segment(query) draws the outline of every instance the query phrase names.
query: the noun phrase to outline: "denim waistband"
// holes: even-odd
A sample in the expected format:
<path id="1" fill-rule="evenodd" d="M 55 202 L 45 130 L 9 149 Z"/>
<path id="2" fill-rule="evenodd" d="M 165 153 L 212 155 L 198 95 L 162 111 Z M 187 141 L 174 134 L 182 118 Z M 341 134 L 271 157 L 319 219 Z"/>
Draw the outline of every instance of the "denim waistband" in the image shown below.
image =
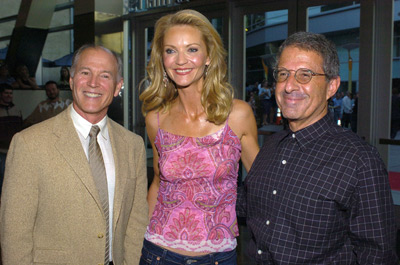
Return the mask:
<path id="1" fill-rule="evenodd" d="M 145 239 L 143 245 L 143 249 L 146 250 L 148 255 L 154 255 L 161 258 L 166 261 L 173 264 L 215 264 L 216 260 L 220 262 L 224 260 L 232 258 L 232 256 L 236 255 L 236 250 L 232 250 L 227 252 L 220 252 L 212 253 L 196 256 L 190 256 L 182 255 L 172 251 L 163 248 Z"/>

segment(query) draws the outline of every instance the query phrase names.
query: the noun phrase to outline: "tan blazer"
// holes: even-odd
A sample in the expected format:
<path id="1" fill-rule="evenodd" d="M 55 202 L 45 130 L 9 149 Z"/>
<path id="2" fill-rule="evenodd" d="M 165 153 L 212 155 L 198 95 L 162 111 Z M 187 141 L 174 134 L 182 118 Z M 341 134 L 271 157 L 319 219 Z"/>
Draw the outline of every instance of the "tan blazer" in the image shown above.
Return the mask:
<path id="1" fill-rule="evenodd" d="M 1 230 L 0 230 L 3 265 L 48 264 L 66 264 L 95 265 L 104 263 L 105 247 L 105 221 L 97 190 L 92 177 L 89 165 L 77 133 L 70 117 L 70 107 L 55 117 L 31 127 L 15 135 L 11 144 L 6 163 L 6 169 L 1 204 Z M 115 164 L 116 176 L 113 221 L 113 260 L 115 265 L 126 264 L 137 265 L 148 220 L 147 191 L 146 155 L 142 138 L 125 129 L 108 118 L 108 127 Z"/>

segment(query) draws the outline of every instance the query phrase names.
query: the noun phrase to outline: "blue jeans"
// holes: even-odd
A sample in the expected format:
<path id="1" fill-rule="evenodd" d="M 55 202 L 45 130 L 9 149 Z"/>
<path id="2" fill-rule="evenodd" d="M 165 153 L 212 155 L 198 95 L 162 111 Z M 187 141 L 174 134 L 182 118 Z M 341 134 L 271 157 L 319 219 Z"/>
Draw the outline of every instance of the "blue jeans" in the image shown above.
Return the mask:
<path id="1" fill-rule="evenodd" d="M 199 265 L 237 265 L 237 259 L 236 250 L 225 252 L 220 252 L 212 253 L 195 257 L 182 255 L 165 249 L 154 244 L 150 242 L 145 239 L 143 244 L 142 253 L 139 265 L 184 265 L 188 264 Z"/>

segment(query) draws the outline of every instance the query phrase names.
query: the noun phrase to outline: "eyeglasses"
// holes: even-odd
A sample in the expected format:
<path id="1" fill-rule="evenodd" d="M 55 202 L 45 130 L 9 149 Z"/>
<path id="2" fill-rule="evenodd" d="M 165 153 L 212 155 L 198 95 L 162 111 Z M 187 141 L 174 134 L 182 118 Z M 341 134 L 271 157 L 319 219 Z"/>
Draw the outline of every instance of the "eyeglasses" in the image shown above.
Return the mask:
<path id="1" fill-rule="evenodd" d="M 309 69 L 305 68 L 300 68 L 296 70 L 289 70 L 285 68 L 279 68 L 274 70 L 273 75 L 276 82 L 284 82 L 287 80 L 290 75 L 291 71 L 295 72 L 294 76 L 297 82 L 304 84 L 310 82 L 313 76 L 326 76 L 326 74 L 324 74 L 316 73 Z"/>

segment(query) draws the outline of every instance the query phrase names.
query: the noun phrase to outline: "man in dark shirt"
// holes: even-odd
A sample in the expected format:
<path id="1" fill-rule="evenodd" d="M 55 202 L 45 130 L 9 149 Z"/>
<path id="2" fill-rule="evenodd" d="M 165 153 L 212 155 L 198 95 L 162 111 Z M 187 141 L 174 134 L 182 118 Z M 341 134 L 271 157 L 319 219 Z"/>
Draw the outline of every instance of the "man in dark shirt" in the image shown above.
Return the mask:
<path id="1" fill-rule="evenodd" d="M 278 61 L 274 74 L 276 81 L 276 99 L 283 116 L 289 121 L 289 128 L 271 136 L 261 149 L 246 179 L 242 190 L 239 190 L 237 211 L 240 216 L 246 216 L 247 224 L 251 234 L 249 253 L 259 264 L 398 264 L 398 259 L 395 253 L 395 223 L 392 198 L 386 169 L 376 149 L 365 142 L 352 132 L 336 125 L 328 115 L 328 99 L 335 94 L 340 84 L 338 56 L 334 45 L 322 35 L 312 33 L 300 32 L 292 35 L 281 46 L 277 57 Z"/>
<path id="2" fill-rule="evenodd" d="M 13 90 L 12 86 L 6 83 L 1 83 L 0 86 L 0 153 L 6 153 L 9 147 L 12 138 L 15 133 L 19 132 L 22 128 L 22 116 L 21 111 L 13 102 Z"/>

